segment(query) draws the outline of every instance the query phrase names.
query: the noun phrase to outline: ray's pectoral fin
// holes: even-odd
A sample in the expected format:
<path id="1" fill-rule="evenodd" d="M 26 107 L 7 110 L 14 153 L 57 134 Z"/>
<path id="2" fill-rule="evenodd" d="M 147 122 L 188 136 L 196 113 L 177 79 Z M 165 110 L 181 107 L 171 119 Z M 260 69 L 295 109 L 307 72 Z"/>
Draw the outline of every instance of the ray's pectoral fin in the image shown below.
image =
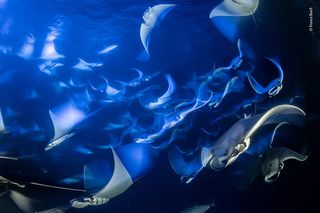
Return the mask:
<path id="1" fill-rule="evenodd" d="M 157 23 L 163 19 L 170 10 L 176 6 L 176 4 L 159 4 L 152 7 L 147 8 L 143 15 L 143 22 L 140 27 L 140 38 L 147 55 L 151 55 L 149 53 L 149 47 L 150 35 L 153 29 L 157 24 Z M 147 57 L 137 57 L 143 60 L 145 60 L 149 58 Z"/>
<path id="2" fill-rule="evenodd" d="M 113 170 L 109 166 L 108 161 L 104 160 L 98 160 L 86 165 L 84 169 L 84 177 L 85 187 L 89 195 L 71 201 L 72 207 L 79 208 L 83 208 L 87 206 L 91 206 L 102 205 L 108 202 L 112 198 L 117 196 L 127 190 L 133 183 L 133 181 L 130 175 L 118 156 L 116 152 L 113 149 L 112 151 L 114 163 Z"/>
<path id="3" fill-rule="evenodd" d="M 286 104 L 282 104 L 284 105 L 279 105 L 272 108 L 263 114 L 258 116 L 257 122 L 252 126 L 246 134 L 244 140 L 247 139 L 251 140 L 250 139 L 258 129 L 262 126 L 270 124 L 276 124 L 280 123 L 285 122 L 298 126 L 300 126 L 304 124 L 304 119 L 300 119 L 305 117 L 305 112 L 301 109 L 295 106 Z"/>
<path id="4" fill-rule="evenodd" d="M 259 0 L 245 0 L 247 1 L 239 0 L 224 0 L 211 11 L 209 17 L 213 22 L 218 29 L 230 40 L 234 42 L 242 33 L 242 28 L 244 28 L 244 22 L 248 21 L 254 23 L 256 26 L 256 23 L 254 15 L 257 9 L 259 4 Z"/>
<path id="5" fill-rule="evenodd" d="M 32 199 L 17 191 L 10 190 L 10 197 L 20 210 L 24 212 L 34 212 L 34 206 L 37 201 Z"/>
<path id="6" fill-rule="evenodd" d="M 265 82 L 259 82 L 254 76 L 255 74 L 258 78 L 262 79 L 261 75 L 259 78 L 259 76 L 264 72 L 259 72 L 255 71 L 251 73 L 249 72 L 246 73 L 248 81 L 250 85 L 255 92 L 260 95 L 267 94 L 270 96 L 276 96 L 281 90 L 283 86 L 283 82 L 284 74 L 283 70 L 280 64 L 277 60 L 270 58 L 266 58 L 266 57 L 261 60 L 261 62 L 265 67 L 269 67 L 268 69 L 268 73 L 274 73 L 276 77 L 272 79 L 270 79 Z"/>
<path id="7" fill-rule="evenodd" d="M 272 183 L 276 181 L 279 178 L 280 174 L 284 167 L 284 161 L 292 159 L 300 161 L 305 161 L 308 157 L 307 155 L 303 155 L 296 152 L 290 149 L 283 147 L 276 147 L 278 148 L 273 148 L 267 151 L 262 158 L 261 171 L 262 176 L 263 176 L 266 183 Z"/>
<path id="8" fill-rule="evenodd" d="M 212 10 L 208 18 L 212 18 L 220 16 L 246 16 L 253 15 L 257 9 L 259 4 L 259 0 L 249 0 L 245 1 L 241 0 L 224 0 L 224 1 Z"/>
<path id="9" fill-rule="evenodd" d="M 281 148 L 283 149 L 278 148 L 280 153 L 280 161 L 283 162 L 287 160 L 294 159 L 294 160 L 303 161 L 307 160 L 308 156 L 307 155 L 303 155 L 296 152 L 290 149 L 286 148 Z"/>
<path id="10" fill-rule="evenodd" d="M 85 189 L 89 192 L 91 192 L 100 188 L 104 186 L 107 182 L 110 177 L 111 177 L 112 169 L 109 163 L 105 160 L 96 160 L 84 166 L 84 183 Z"/>

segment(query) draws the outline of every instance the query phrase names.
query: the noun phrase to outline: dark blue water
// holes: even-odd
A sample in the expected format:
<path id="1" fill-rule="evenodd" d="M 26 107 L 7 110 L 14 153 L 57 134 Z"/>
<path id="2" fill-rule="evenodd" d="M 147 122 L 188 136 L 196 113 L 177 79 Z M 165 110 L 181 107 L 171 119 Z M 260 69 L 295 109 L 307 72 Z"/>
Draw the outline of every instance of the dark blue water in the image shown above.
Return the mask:
<path id="1" fill-rule="evenodd" d="M 319 212 L 317 196 L 319 176 L 316 172 L 319 155 L 317 132 L 319 128 L 319 30 L 319 4 L 315 1 L 260 1 L 257 8 L 237 15 L 223 14 L 210 19 L 209 14 L 223 2 L 214 0 L 122 1 L 84 0 L 77 1 L 51 0 L 0 0 L 0 207 L 0 212 L 128 212 L 140 213 L 144 212 L 167 213 L 182 212 L 188 208 L 197 207 L 199 213 L 202 205 L 213 205 L 207 212 Z M 288 160 L 275 183 L 266 184 L 261 169 L 270 151 L 278 147 L 285 147 L 309 158 L 305 161 Z M 113 174 L 117 157 L 127 173 L 128 177 L 123 173 L 115 178 L 116 186 L 121 188 L 125 183 L 116 181 L 126 176 L 132 183 L 128 189 L 115 194 L 106 204 L 74 208 L 74 201 L 82 201 L 93 197 L 108 184 Z M 246 135 L 240 135 L 241 130 L 253 127 L 265 112 L 285 104 L 305 112 L 306 116 L 299 115 L 288 108 L 270 118 L 271 122 L 259 128 L 251 138 L 252 142 L 249 148 L 243 152 L 233 150 L 236 142 L 242 143 Z M 154 5 L 175 4 L 160 16 L 147 39 L 147 49 L 143 44 L 140 33 L 142 23 L 149 27 L 155 12 Z M 217 157 L 212 166 L 205 164 L 201 156 L 207 148 Z M 236 161 L 225 164 L 232 154 L 237 156 Z M 239 2 L 229 1 L 236 8 L 243 8 Z M 275 131 L 277 124 L 282 122 L 289 123 Z M 243 121 L 243 126 L 231 129 Z M 275 136 L 270 147 L 273 132 Z"/>

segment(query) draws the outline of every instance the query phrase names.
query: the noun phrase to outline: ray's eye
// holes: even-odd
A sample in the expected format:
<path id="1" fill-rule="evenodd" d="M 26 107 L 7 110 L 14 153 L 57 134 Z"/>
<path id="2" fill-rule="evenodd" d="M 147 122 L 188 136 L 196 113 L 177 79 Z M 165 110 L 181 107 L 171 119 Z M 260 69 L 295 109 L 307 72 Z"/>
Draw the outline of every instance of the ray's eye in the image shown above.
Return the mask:
<path id="1" fill-rule="evenodd" d="M 235 148 L 232 154 L 232 157 L 237 156 L 239 153 L 240 152 L 236 149 Z"/>
<path id="2" fill-rule="evenodd" d="M 245 149 L 246 145 L 243 143 L 236 145 L 234 148 L 232 155 L 232 157 L 239 155 L 239 153 Z"/>
<path id="3" fill-rule="evenodd" d="M 281 171 L 284 167 L 284 164 L 285 163 L 281 162 L 278 167 Z"/>

